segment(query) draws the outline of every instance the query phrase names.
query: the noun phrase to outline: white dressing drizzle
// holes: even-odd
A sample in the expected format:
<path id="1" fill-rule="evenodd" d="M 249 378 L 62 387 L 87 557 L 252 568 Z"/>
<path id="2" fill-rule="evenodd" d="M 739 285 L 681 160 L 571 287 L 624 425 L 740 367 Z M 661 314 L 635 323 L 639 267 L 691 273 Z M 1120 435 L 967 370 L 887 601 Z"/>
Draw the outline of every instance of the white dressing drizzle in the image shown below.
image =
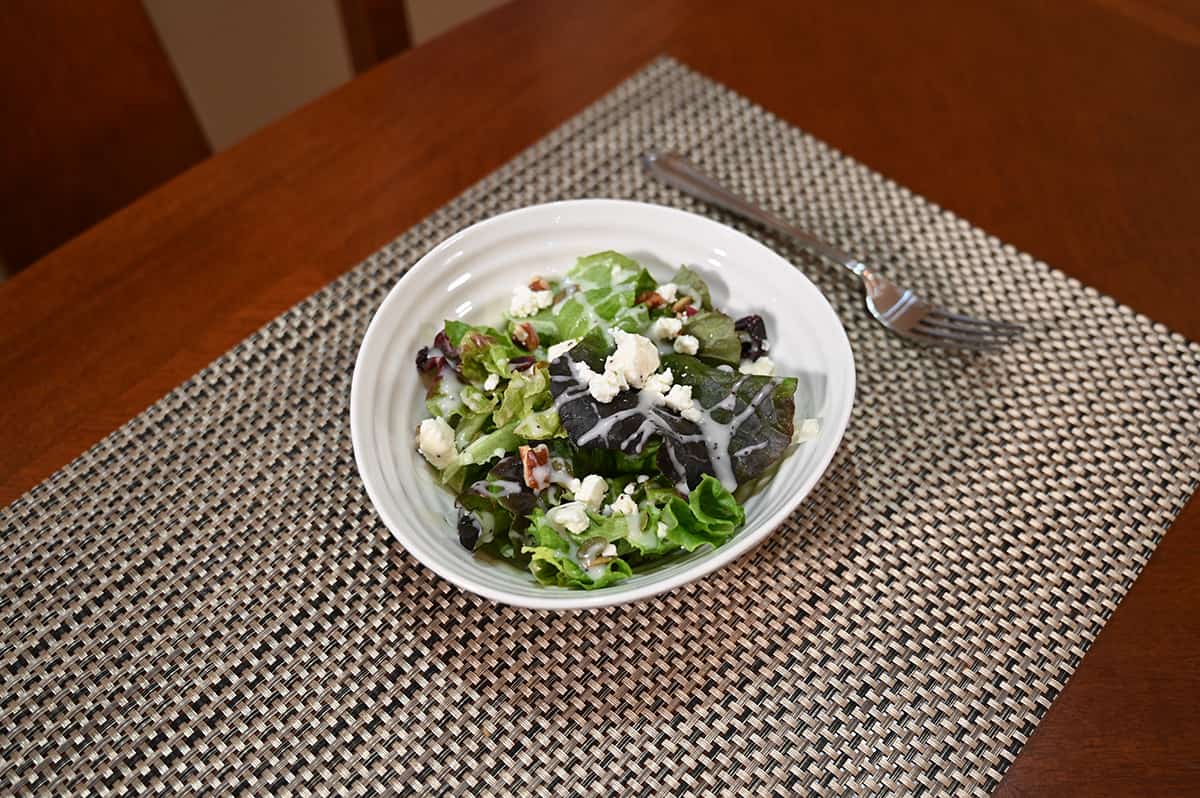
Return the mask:
<path id="1" fill-rule="evenodd" d="M 588 432 L 581 436 L 577 442 L 580 445 L 584 445 L 598 438 L 607 437 L 616 424 L 631 417 L 646 416 L 654 406 L 653 400 L 647 391 L 637 391 L 638 403 L 635 407 L 613 413 L 606 417 L 600 419 Z M 648 422 L 652 427 L 646 433 L 647 437 L 653 430 L 653 426 L 648 417 L 634 434 L 640 434 Z"/>
<path id="2" fill-rule="evenodd" d="M 496 496 L 505 497 L 515 495 L 523 491 L 524 485 L 514 481 L 508 480 L 496 480 L 488 483 L 489 492 Z M 498 493 L 494 492 L 496 488 L 500 489 Z"/>
<path id="3" fill-rule="evenodd" d="M 573 492 L 577 485 L 574 484 L 574 480 L 564 461 L 560 458 L 552 458 L 549 463 L 550 471 L 549 480 L 551 484 L 555 484 L 563 487 Z"/>
<path id="4" fill-rule="evenodd" d="M 733 453 L 732 456 L 735 459 L 744 457 L 767 446 L 767 441 L 762 441 L 757 443 L 751 444 L 744 447 Z"/>
<path id="5" fill-rule="evenodd" d="M 738 455 L 731 455 L 729 451 L 730 442 L 742 423 L 753 414 L 759 402 L 777 386 L 772 382 L 768 381 L 749 403 L 726 423 L 716 422 L 712 416 L 712 411 L 719 409 L 731 411 L 736 407 L 737 397 L 736 393 L 743 380 L 739 380 L 733 387 L 730 394 L 710 409 L 702 410 L 700 419 L 697 423 L 708 443 L 709 453 L 715 475 L 725 488 L 731 492 L 737 489 L 737 482 L 733 470 L 733 458 Z"/>
<path id="6" fill-rule="evenodd" d="M 713 411 L 722 410 L 731 413 L 736 409 L 738 399 L 737 392 L 746 377 L 741 377 L 732 387 L 729 394 L 710 408 L 700 408 L 700 418 L 695 422 L 702 434 L 693 436 L 676 436 L 683 442 L 705 440 L 715 476 L 728 491 L 734 491 L 737 487 L 733 466 L 734 459 L 766 447 L 766 441 L 751 444 L 733 453 L 729 451 L 730 441 L 744 422 L 754 413 L 759 402 L 764 400 L 777 386 L 775 380 L 769 380 L 747 404 L 727 422 L 721 423 L 713 418 Z M 658 412 L 654 396 L 649 391 L 637 391 L 638 402 L 636 406 L 600 418 L 592 428 L 578 438 L 577 444 L 583 446 L 595 440 L 606 438 L 615 426 L 628 418 L 642 416 L 644 421 L 619 445 L 626 450 L 636 441 L 638 445 L 634 449 L 639 449 L 656 429 L 653 418 Z M 593 372 L 586 363 L 570 361 L 573 376 L 557 375 L 551 376 L 553 381 L 573 383 L 555 399 L 556 408 L 587 394 L 587 380 Z M 676 473 L 684 474 L 686 470 L 675 455 L 674 447 L 664 447 Z M 683 495 L 689 495 L 690 491 L 684 479 L 674 486 Z"/>
<path id="7" fill-rule="evenodd" d="M 552 480 L 552 469 L 549 463 L 537 463 L 531 470 L 530 476 L 533 482 L 532 487 L 540 491 L 541 487 L 549 486 Z"/>
<path id="8" fill-rule="evenodd" d="M 631 538 L 635 538 L 640 535 L 641 527 L 641 518 L 639 509 L 635 509 L 634 512 L 630 513 L 627 517 L 628 534 Z"/>
<path id="9" fill-rule="evenodd" d="M 587 321 L 587 328 L 598 328 L 607 342 L 611 343 L 613 339 L 611 333 L 608 328 L 609 322 L 600 317 L 595 308 L 586 296 L 586 289 L 583 288 L 567 296 L 552 307 L 552 313 L 557 316 L 569 301 L 575 300 L 580 306 Z"/>
<path id="10" fill-rule="evenodd" d="M 462 403 L 461 392 L 464 386 L 452 369 L 444 368 L 440 376 L 441 381 L 434 401 L 438 406 L 443 417 L 447 416 L 455 410 Z"/>

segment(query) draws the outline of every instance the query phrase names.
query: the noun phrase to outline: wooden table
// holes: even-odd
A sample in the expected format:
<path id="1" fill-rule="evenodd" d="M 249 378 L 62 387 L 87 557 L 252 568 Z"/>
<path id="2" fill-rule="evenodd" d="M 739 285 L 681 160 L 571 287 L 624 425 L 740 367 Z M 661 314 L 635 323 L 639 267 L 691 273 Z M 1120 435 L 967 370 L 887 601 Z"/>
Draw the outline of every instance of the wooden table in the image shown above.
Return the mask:
<path id="1" fill-rule="evenodd" d="M 194 169 L 82 235 L 0 288 L 0 503 L 7 504 L 279 313 L 334 278 L 597 97 L 658 53 L 667 52 L 1004 239 L 1196 340 L 1200 335 L 1200 11 L 1185 0 L 1015 0 L 893 3 L 565 2 L 533 0 L 512 3 L 378 68 Z M 1193 499 L 1007 775 L 999 795 L 1176 795 L 1200 789 L 1200 501 Z"/>

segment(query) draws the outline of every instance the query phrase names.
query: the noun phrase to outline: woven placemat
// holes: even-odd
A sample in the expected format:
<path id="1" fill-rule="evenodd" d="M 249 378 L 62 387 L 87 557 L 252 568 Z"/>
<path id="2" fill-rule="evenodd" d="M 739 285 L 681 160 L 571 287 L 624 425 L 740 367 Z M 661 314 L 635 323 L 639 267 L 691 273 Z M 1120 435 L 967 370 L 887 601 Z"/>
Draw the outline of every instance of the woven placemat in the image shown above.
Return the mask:
<path id="1" fill-rule="evenodd" d="M 595 795 L 987 794 L 1000 778 L 1197 484 L 1200 467 L 1200 348 L 972 227 L 691 71 L 663 58 L 339 280 L 274 321 L 0 514 L 2 535 L 0 793 L 232 792 Z M 346 407 L 355 353 L 373 311 L 407 266 L 450 232 L 499 212 L 548 200 L 592 196 L 637 198 L 712 213 L 644 177 L 633 157 L 650 146 L 682 150 L 750 196 L 851 249 L 874 254 L 891 275 L 954 307 L 1029 322 L 1033 333 L 1001 354 L 970 357 L 917 349 L 881 331 L 864 313 L 858 286 L 780 242 L 768 241 L 815 279 L 846 324 L 859 369 L 859 398 L 841 452 L 814 493 L 767 545 L 705 580 L 644 603 L 596 612 L 553 615 L 494 605 L 451 587 L 406 555 L 375 517 L 353 465 Z"/>

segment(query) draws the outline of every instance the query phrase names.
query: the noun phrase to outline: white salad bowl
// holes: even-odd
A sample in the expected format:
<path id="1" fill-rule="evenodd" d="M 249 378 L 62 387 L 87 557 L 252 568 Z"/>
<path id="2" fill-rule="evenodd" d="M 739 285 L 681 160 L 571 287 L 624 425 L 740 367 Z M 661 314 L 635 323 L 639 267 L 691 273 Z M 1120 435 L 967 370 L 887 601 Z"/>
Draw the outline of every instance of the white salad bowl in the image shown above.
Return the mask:
<path id="1" fill-rule="evenodd" d="M 443 241 L 418 261 L 388 294 L 369 326 L 357 358 L 350 397 L 351 432 L 357 466 L 371 500 L 385 524 L 408 551 L 437 574 L 460 587 L 499 602 L 537 609 L 577 609 L 613 605 L 649 597 L 702 577 L 747 552 L 780 525 L 813 488 L 833 458 L 849 419 L 855 391 L 855 371 L 851 349 L 841 322 L 817 288 L 789 262 L 754 239 L 710 219 L 671 208 L 627 201 L 591 199 L 552 203 L 520 209 L 477 223 Z M 609 587 L 588 591 L 538 585 L 529 572 L 497 560 L 475 556 L 458 542 L 454 500 L 415 448 L 415 430 L 426 414 L 423 388 L 413 361 L 418 348 L 429 343 L 447 318 L 495 325 L 514 289 L 536 275 L 562 275 L 579 256 L 612 249 L 631 256 L 663 281 L 681 265 L 690 266 L 709 282 L 714 306 L 735 317 L 756 312 L 764 317 L 777 375 L 797 375 L 796 419 L 817 418 L 820 428 L 815 438 L 798 446 L 785 460 L 767 487 L 745 503 L 746 526 L 719 548 L 703 548 Z"/>

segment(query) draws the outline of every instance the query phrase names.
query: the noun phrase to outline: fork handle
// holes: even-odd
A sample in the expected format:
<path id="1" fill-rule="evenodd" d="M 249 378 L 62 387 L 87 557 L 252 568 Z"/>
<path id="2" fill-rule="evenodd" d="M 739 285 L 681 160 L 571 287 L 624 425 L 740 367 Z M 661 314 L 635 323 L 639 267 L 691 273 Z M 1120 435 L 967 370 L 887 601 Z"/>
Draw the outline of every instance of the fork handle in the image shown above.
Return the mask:
<path id="1" fill-rule="evenodd" d="M 731 191 L 679 154 L 649 152 L 642 155 L 643 165 L 648 172 L 663 182 L 697 198 L 788 236 L 804 248 L 861 276 L 866 269 L 866 265 L 849 253 L 820 239 L 765 210 Z"/>

